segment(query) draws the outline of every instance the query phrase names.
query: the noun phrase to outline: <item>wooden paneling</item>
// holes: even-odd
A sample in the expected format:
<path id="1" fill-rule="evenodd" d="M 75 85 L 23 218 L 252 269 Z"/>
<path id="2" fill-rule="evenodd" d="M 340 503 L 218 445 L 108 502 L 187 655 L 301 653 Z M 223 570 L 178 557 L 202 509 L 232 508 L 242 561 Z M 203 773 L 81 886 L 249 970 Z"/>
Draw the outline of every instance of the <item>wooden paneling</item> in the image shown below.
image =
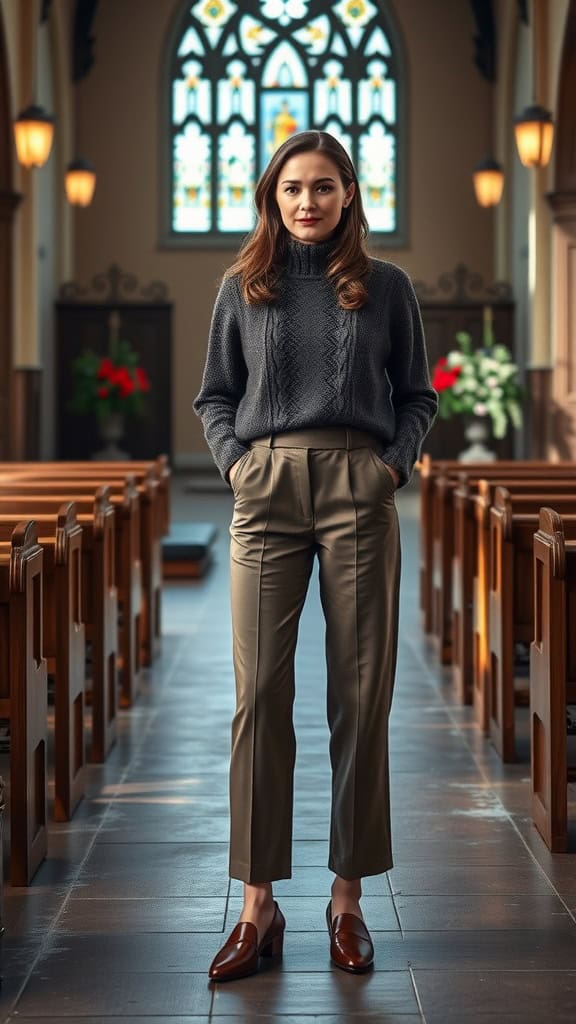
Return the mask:
<path id="1" fill-rule="evenodd" d="M 79 416 L 67 407 L 73 393 L 72 361 L 87 348 L 102 356 L 109 355 L 111 314 L 119 316 L 119 338 L 127 340 L 139 354 L 141 363 L 151 381 L 151 390 L 146 396 L 146 415 L 127 417 L 125 435 L 120 444 L 132 459 L 154 458 L 160 451 L 170 455 L 172 448 L 172 404 L 171 397 L 172 355 L 171 304 L 166 299 L 166 288 L 160 283 L 154 283 L 147 288 L 138 289 L 136 279 L 113 264 L 105 274 L 97 275 L 87 289 L 73 283 L 64 285 L 56 309 L 57 326 L 56 361 L 57 457 L 63 459 L 87 459 L 102 447 L 96 415 Z M 93 297 L 103 295 L 99 302 Z M 134 292 L 134 301 L 129 300 Z"/>

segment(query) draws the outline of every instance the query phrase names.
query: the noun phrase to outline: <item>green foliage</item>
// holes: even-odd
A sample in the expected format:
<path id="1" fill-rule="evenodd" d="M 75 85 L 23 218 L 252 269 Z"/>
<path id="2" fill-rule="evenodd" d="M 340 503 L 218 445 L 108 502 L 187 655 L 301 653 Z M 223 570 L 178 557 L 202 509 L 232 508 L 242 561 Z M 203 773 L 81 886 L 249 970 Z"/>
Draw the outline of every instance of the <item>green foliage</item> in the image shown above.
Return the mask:
<path id="1" fill-rule="evenodd" d="M 119 413 L 126 415 L 143 415 L 146 410 L 145 394 L 150 390 L 150 384 L 146 372 L 140 365 L 139 356 L 128 341 L 114 339 L 110 345 L 110 356 L 102 357 L 87 349 L 73 361 L 74 393 L 69 405 L 71 410 L 80 414 L 96 413 L 100 418 L 107 418 L 110 414 Z"/>
<path id="2" fill-rule="evenodd" d="M 509 349 L 504 345 L 495 342 L 491 322 L 485 322 L 482 348 L 473 349 L 471 334 L 463 331 L 456 334 L 457 347 L 439 360 L 434 368 L 432 383 L 439 395 L 439 417 L 448 419 L 456 415 L 477 416 L 490 416 L 494 433 L 495 438 L 503 438 L 510 422 L 516 430 L 522 423 L 521 403 L 524 397 L 524 392 L 518 381 L 518 367 L 513 361 Z"/>

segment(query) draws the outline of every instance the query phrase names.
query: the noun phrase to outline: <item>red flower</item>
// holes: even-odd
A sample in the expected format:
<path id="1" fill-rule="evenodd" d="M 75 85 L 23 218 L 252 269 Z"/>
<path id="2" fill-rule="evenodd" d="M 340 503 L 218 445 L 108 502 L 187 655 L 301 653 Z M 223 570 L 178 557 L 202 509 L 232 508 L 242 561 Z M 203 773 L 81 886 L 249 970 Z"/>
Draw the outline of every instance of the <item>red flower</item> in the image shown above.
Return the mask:
<path id="1" fill-rule="evenodd" d="M 119 367 L 113 366 L 109 375 L 110 383 L 115 386 L 120 386 L 126 379 L 127 375 L 127 371 L 125 367 Z"/>
<path id="2" fill-rule="evenodd" d="M 455 383 L 461 371 L 461 366 L 456 366 L 450 370 L 446 370 L 447 359 L 444 357 L 439 359 L 434 370 L 432 382 L 432 387 L 438 392 L 451 388 Z"/>
<path id="3" fill-rule="evenodd" d="M 137 383 L 140 390 L 146 392 L 150 390 L 150 384 L 148 376 L 145 370 L 141 367 L 137 367 L 135 371 Z"/>
<path id="4" fill-rule="evenodd" d="M 114 372 L 114 365 L 109 358 L 104 358 L 101 362 L 98 371 L 97 375 L 98 379 L 111 379 L 111 377 Z"/>
<path id="5" fill-rule="evenodd" d="M 109 388 L 104 386 L 103 387 L 99 387 L 97 390 L 97 397 L 101 399 L 106 399 L 109 395 Z"/>
<path id="6" fill-rule="evenodd" d="M 120 392 L 120 397 L 125 398 L 132 394 L 135 389 L 135 382 L 127 371 L 125 371 L 125 374 L 119 382 Z"/>

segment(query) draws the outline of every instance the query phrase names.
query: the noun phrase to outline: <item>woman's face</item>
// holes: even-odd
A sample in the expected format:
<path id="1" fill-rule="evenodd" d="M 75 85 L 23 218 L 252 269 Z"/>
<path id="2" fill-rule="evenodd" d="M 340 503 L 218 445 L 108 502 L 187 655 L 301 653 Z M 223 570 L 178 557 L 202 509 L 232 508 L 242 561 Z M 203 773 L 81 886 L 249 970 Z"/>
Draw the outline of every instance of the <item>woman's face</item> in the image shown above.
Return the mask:
<path id="1" fill-rule="evenodd" d="M 347 189 L 343 185 L 337 165 L 319 150 L 299 153 L 289 158 L 282 167 L 278 176 L 275 195 L 283 223 L 290 235 L 299 241 L 306 243 L 320 242 L 328 238 L 340 222 L 343 207 L 348 206 L 356 190 L 353 182 Z"/>

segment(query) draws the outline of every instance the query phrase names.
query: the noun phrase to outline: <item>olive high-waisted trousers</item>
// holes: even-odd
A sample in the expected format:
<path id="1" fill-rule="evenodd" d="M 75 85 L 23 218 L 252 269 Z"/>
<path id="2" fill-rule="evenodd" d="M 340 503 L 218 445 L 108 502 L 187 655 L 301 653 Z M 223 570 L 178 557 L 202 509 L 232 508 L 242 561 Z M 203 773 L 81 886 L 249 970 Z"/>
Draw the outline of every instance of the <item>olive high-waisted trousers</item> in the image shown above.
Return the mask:
<path id="1" fill-rule="evenodd" d="M 388 724 L 396 664 L 400 562 L 399 530 L 392 476 L 377 456 L 384 448 L 372 434 L 348 428 L 326 427 L 279 433 L 254 439 L 233 475 L 234 511 L 230 529 L 231 602 L 237 706 L 233 720 L 230 774 L 230 875 L 249 883 L 291 877 L 293 778 L 296 744 L 292 720 L 295 651 L 298 627 L 315 555 L 319 558 L 320 597 L 326 624 L 327 702 L 332 786 L 329 868 L 346 880 L 383 872 L 392 866 L 389 793 Z"/>

